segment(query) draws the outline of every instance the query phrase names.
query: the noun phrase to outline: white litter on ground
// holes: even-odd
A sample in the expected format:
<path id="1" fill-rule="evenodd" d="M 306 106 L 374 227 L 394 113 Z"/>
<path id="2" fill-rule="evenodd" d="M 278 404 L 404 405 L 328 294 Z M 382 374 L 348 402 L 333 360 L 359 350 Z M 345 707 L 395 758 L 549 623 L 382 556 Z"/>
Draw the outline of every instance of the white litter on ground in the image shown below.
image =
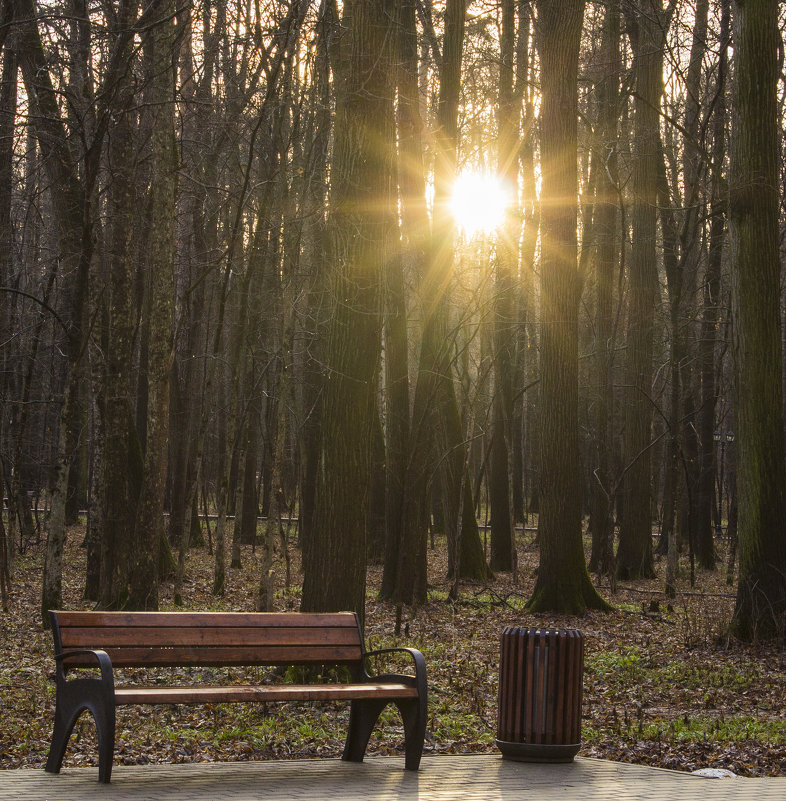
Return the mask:
<path id="1" fill-rule="evenodd" d="M 726 769 L 712 768 L 704 768 L 692 772 L 693 774 L 709 778 L 716 778 L 720 779 L 727 778 L 736 778 L 736 774 Z"/>

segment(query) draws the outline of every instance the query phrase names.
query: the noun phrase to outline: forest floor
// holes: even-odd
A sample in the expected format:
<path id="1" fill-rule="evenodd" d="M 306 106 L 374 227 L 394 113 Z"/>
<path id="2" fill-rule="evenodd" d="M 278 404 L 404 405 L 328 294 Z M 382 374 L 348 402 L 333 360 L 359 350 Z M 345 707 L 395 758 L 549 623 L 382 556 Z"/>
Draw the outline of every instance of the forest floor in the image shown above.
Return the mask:
<path id="1" fill-rule="evenodd" d="M 394 636 L 395 608 L 376 599 L 381 570 L 373 565 L 369 572 L 366 633 L 371 648 L 397 644 L 416 646 L 426 655 L 430 695 L 427 749 L 435 753 L 495 752 L 500 633 L 506 625 L 580 628 L 586 636 L 582 755 L 690 771 L 707 767 L 724 768 L 740 775 L 786 775 L 786 651 L 783 644 L 743 645 L 727 638 L 726 631 L 734 601 L 733 590 L 723 580 L 723 571 L 698 572 L 691 587 L 685 563 L 676 598 L 670 601 L 663 594 L 663 579 L 621 583 L 613 597 L 602 583 L 599 590 L 617 609 L 611 613 L 589 613 L 579 618 L 529 614 L 523 607 L 533 586 L 538 555 L 532 530 L 519 535 L 519 579 L 502 573 L 486 584 L 462 584 L 459 602 L 449 603 L 443 545 L 429 551 L 429 602 L 411 614 L 405 610 L 401 637 Z M 116 761 L 124 764 L 339 756 L 347 724 L 345 706 L 302 705 L 269 714 L 251 704 L 119 708 Z M 41 628 L 39 611 L 43 548 L 40 544 L 19 555 L 8 612 L 0 615 L 0 768 L 41 767 L 46 759 L 54 709 L 52 637 Z M 262 552 L 243 551 L 244 568 L 228 571 L 227 594 L 219 599 L 212 596 L 212 557 L 205 547 L 190 551 L 184 609 L 252 611 L 259 581 Z M 90 608 L 82 599 L 85 552 L 79 545 L 84 532 L 77 528 L 70 531 L 64 580 L 64 607 Z M 67 751 L 65 765 L 97 765 L 94 725 L 89 715 L 81 716 Z M 396 711 L 387 710 L 369 745 L 368 754 L 390 754 L 402 751 L 402 731 Z M 292 587 L 286 590 L 282 560 L 278 554 L 276 608 L 298 609 L 300 578 L 298 553 L 292 548 Z M 172 609 L 171 583 L 161 587 L 161 608 Z"/>

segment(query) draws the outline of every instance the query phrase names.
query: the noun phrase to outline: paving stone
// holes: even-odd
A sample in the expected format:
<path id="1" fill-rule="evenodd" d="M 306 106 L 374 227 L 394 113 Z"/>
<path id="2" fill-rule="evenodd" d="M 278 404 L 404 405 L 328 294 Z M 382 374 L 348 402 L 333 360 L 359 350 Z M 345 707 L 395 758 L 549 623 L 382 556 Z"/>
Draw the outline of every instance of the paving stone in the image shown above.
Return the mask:
<path id="1" fill-rule="evenodd" d="M 0 771 L 0 801 L 92 801 L 229 801 L 391 801 L 752 801 L 784 801 L 786 797 L 786 778 L 708 778 L 692 774 L 593 759 L 576 759 L 573 763 L 556 765 L 511 762 L 494 755 L 442 756 L 424 756 L 419 773 L 404 772 L 402 757 L 368 758 L 361 764 L 343 762 L 337 759 L 135 766 L 114 766 L 110 786 L 97 783 L 97 768 L 66 768 L 58 776 L 32 769 Z"/>

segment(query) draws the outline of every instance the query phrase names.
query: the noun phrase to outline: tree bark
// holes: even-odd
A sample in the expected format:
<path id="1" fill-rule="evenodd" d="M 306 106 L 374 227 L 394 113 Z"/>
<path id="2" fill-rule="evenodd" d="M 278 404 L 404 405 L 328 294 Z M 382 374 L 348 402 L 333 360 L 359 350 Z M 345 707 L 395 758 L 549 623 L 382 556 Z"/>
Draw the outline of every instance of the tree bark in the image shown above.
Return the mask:
<path id="1" fill-rule="evenodd" d="M 66 536 L 66 502 L 70 465 L 77 441 L 77 418 L 80 362 L 84 349 L 84 327 L 88 285 L 87 279 L 92 252 L 92 215 L 89 202 L 90 192 L 83 183 L 73 156 L 37 27 L 35 9 L 31 0 L 16 0 L 13 8 L 18 27 L 20 64 L 30 106 L 30 118 L 41 150 L 42 162 L 50 183 L 61 274 L 67 277 L 60 295 L 66 317 L 66 383 L 63 393 L 52 491 L 41 605 L 42 621 L 45 628 L 49 626 L 48 610 L 62 606 L 62 559 Z M 96 176 L 89 168 L 84 177 L 87 184 Z"/>
<path id="2" fill-rule="evenodd" d="M 725 178 L 726 132 L 727 118 L 726 85 L 730 21 L 730 0 L 723 0 L 721 7 L 721 24 L 719 34 L 719 56 L 712 127 L 711 185 L 709 242 L 706 271 L 704 279 L 699 350 L 700 394 L 698 425 L 700 447 L 696 510 L 697 542 L 713 537 L 712 524 L 713 488 L 716 475 L 715 436 L 715 415 L 718 393 L 716 382 L 716 361 L 717 325 L 720 318 L 721 290 L 721 273 L 726 215 Z"/>
<path id="3" fill-rule="evenodd" d="M 594 400 L 594 434 L 596 445 L 596 460 L 591 488 L 592 549 L 589 569 L 610 574 L 614 571 L 613 529 L 614 489 L 616 482 L 612 476 L 613 430 L 611 422 L 614 406 L 614 387 L 611 379 L 614 351 L 613 284 L 620 257 L 619 207 L 618 140 L 620 44 L 620 12 L 617 0 L 607 3 L 603 29 L 602 62 L 605 66 L 598 89 L 599 101 L 599 141 L 591 156 L 603 165 L 602 177 L 599 182 L 594 219 L 594 229 L 597 240 L 596 271 L 595 343 L 596 389 Z"/>
<path id="4" fill-rule="evenodd" d="M 133 422 L 132 379 L 132 357 L 134 330 L 133 291 L 135 255 L 135 147 L 133 133 L 137 121 L 133 106 L 134 97 L 133 76 L 129 70 L 122 75 L 116 90 L 112 124 L 108 130 L 107 155 L 113 167 L 113 175 L 108 194 L 109 217 L 107 226 L 108 268 L 106 297 L 107 319 L 106 351 L 104 355 L 104 464 L 102 537 L 100 541 L 100 578 L 99 601 L 102 608 L 121 608 L 127 601 L 133 532 L 141 477 L 139 466 L 140 445 Z M 118 26 L 129 26 L 135 11 L 135 3 L 126 3 L 118 20 Z M 130 42 L 125 42 L 125 59 L 131 58 Z"/>
<path id="5" fill-rule="evenodd" d="M 17 82 L 18 64 L 15 41 L 6 37 L 2 49 L 2 76 L 0 80 L 0 287 L 10 287 L 12 268 L 12 224 L 11 213 L 12 203 L 14 140 L 13 134 L 17 111 Z M 8 515 L 9 523 L 7 529 L 0 509 L 0 606 L 4 612 L 8 612 L 8 599 L 15 558 L 13 515 L 16 505 L 13 500 L 12 481 L 7 481 L 4 472 L 4 460 L 0 457 L 0 494 L 9 493 Z M 11 314 L 12 299 L 10 294 L 0 293 L 0 341 L 7 343 L 11 341 L 14 328 Z M 10 370 L 12 358 L 8 346 L 0 349 L 0 392 L 4 398 L 10 396 Z M 10 415 L 4 413 L 0 422 L 0 442 L 5 443 L 7 427 Z M 15 459 L 16 473 L 19 473 L 19 462 Z"/>
<path id="6" fill-rule="evenodd" d="M 389 43 L 391 20 L 383 0 L 349 0 L 344 6 L 336 69 L 335 135 L 331 179 L 330 254 L 332 262 L 332 314 L 328 324 L 327 369 L 322 410 L 321 471 L 317 479 L 311 554 L 318 558 L 304 560 L 304 582 L 301 608 L 305 611 L 352 610 L 365 619 L 366 549 L 372 458 L 371 450 L 380 350 L 380 324 L 379 305 L 382 275 L 396 219 L 388 213 L 392 176 L 390 157 L 393 132 L 385 124 L 393 118 L 386 107 L 392 103 Z"/>
<path id="7" fill-rule="evenodd" d="M 781 325 L 778 305 L 780 272 L 778 171 L 779 167 L 778 86 L 780 41 L 777 0 L 738 0 L 733 4 L 734 74 L 733 100 L 734 122 L 730 151 L 729 222 L 732 292 L 733 353 L 735 362 L 739 564 L 738 588 L 732 627 L 737 636 L 747 640 L 784 635 L 786 624 L 786 474 L 783 440 Z"/>
<path id="8" fill-rule="evenodd" d="M 303 281 L 303 308 L 299 310 L 294 338 L 293 365 L 300 377 L 292 391 L 300 423 L 300 476 L 299 537 L 304 565 L 315 563 L 319 556 L 319 549 L 314 537 L 315 504 L 317 477 L 320 471 L 322 386 L 324 382 L 322 371 L 328 313 L 327 303 L 328 271 L 326 219 L 328 175 L 328 156 L 332 126 L 332 97 L 330 77 L 330 56 L 338 39 L 339 23 L 335 1 L 323 0 L 316 27 L 316 38 L 312 85 L 313 137 L 306 158 L 304 197 L 302 203 L 304 226 L 301 264 L 305 266 Z"/>
<path id="9" fill-rule="evenodd" d="M 151 185 L 149 191 L 149 232 L 147 268 L 149 276 L 151 297 L 148 398 L 144 471 L 135 524 L 129 588 L 128 609 L 158 610 L 158 576 L 159 552 L 165 541 L 163 523 L 164 499 L 168 457 L 170 383 L 173 348 L 174 295 L 175 195 L 178 160 L 175 137 L 175 50 L 174 2 L 163 0 L 156 18 L 151 20 L 142 35 L 149 84 L 147 97 L 153 116 L 151 130 Z"/>
<path id="10" fill-rule="evenodd" d="M 679 300 L 679 316 L 676 342 L 683 354 L 677 365 L 680 372 L 679 382 L 681 390 L 680 429 L 687 493 L 688 536 L 691 543 L 691 551 L 702 568 L 715 569 L 714 539 L 709 516 L 700 521 L 697 504 L 699 489 L 700 463 L 696 403 L 699 387 L 695 344 L 697 311 L 695 307 L 699 266 L 702 255 L 702 213 L 706 207 L 702 202 L 702 152 L 705 142 L 700 118 L 702 95 L 702 65 L 707 46 L 709 0 L 698 0 L 695 9 L 690 59 L 686 80 L 685 132 L 683 150 L 683 173 L 685 214 L 680 233 L 681 296 Z"/>
<path id="11" fill-rule="evenodd" d="M 518 107 L 514 90 L 516 25 L 515 0 L 503 0 L 498 95 L 498 171 L 512 197 L 498 243 L 495 280 L 493 337 L 494 357 L 494 390 L 492 411 L 493 415 L 489 483 L 489 497 L 491 510 L 490 566 L 493 571 L 513 571 L 516 558 L 512 491 L 513 455 L 514 367 L 518 364 L 515 351 L 518 311 L 516 303 L 516 282 L 518 269 L 519 223 L 520 216 L 515 199 L 518 195 L 520 97 Z"/>
<path id="12" fill-rule="evenodd" d="M 541 0 L 537 3 L 536 43 L 540 53 L 542 98 L 541 125 L 542 180 L 541 199 L 541 422 L 539 543 L 540 557 L 537 580 L 527 607 L 531 612 L 552 611 L 581 615 L 587 608 L 604 609 L 609 607 L 597 593 L 589 579 L 582 545 L 581 482 L 579 451 L 578 392 L 578 314 L 580 290 L 577 256 L 577 84 L 579 47 L 584 9 L 584 0 L 565 2 Z"/>
<path id="13" fill-rule="evenodd" d="M 640 14 L 628 13 L 628 26 L 634 38 L 634 68 L 636 87 L 634 106 L 634 134 L 632 244 L 629 279 L 625 412 L 625 433 L 624 454 L 626 469 L 623 485 L 624 500 L 617 557 L 617 573 L 620 578 L 654 578 L 651 525 L 651 458 L 653 403 L 651 395 L 655 298 L 658 290 L 656 236 L 658 143 L 659 139 L 659 109 L 662 86 L 663 49 L 666 26 L 661 0 L 640 0 Z"/>
<path id="14" fill-rule="evenodd" d="M 385 268 L 385 386 L 386 408 L 385 431 L 385 536 L 380 597 L 410 604 L 414 601 L 414 559 L 418 550 L 415 538 L 423 536 L 423 532 L 405 526 L 404 513 L 410 443 L 410 399 L 408 341 L 408 317 L 404 259 L 408 259 L 410 270 L 422 271 L 424 231 L 428 224 L 424 204 L 412 195 L 422 191 L 425 198 L 420 137 L 421 122 L 418 110 L 416 9 L 414 1 L 407 0 L 397 5 L 397 29 L 394 67 L 398 94 L 397 133 L 400 154 L 396 166 L 402 217 L 401 244 L 395 243 Z M 413 218 L 419 208 L 424 216 Z"/>

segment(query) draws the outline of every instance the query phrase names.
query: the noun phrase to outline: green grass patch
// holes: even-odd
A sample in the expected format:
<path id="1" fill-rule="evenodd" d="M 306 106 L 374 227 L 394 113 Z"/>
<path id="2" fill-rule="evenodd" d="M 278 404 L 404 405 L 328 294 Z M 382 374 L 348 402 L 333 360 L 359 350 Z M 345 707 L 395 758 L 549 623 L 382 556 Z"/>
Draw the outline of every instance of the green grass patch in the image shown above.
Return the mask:
<path id="1" fill-rule="evenodd" d="M 633 720 L 618 726 L 584 726 L 582 730 L 582 741 L 587 744 L 602 742 L 610 737 L 633 740 L 669 743 L 682 742 L 711 742 L 721 745 L 736 743 L 759 742 L 766 743 L 770 746 L 786 744 L 786 721 L 760 719 L 751 716 L 725 717 L 686 717 L 668 719 L 656 718 L 641 722 Z"/>
<path id="2" fill-rule="evenodd" d="M 433 725 L 433 733 L 435 741 L 443 743 L 454 742 L 464 742 L 493 744 L 496 736 L 485 724 L 483 720 L 474 714 L 468 713 L 461 714 L 454 711 L 453 715 L 442 712 L 434 716 Z"/>
<path id="3" fill-rule="evenodd" d="M 637 648 L 627 648 L 619 651 L 601 651 L 588 655 L 585 664 L 586 672 L 595 675 L 611 684 L 620 683 L 628 684 L 642 681 L 649 663 L 647 659 Z"/>
<path id="4" fill-rule="evenodd" d="M 761 670 L 755 664 L 734 665 L 715 662 L 711 663 L 699 663 L 695 662 L 672 662 L 654 671 L 653 677 L 655 681 L 666 682 L 684 689 L 697 691 L 715 689 L 722 689 L 737 692 L 743 692 L 757 686 L 762 678 Z"/>

